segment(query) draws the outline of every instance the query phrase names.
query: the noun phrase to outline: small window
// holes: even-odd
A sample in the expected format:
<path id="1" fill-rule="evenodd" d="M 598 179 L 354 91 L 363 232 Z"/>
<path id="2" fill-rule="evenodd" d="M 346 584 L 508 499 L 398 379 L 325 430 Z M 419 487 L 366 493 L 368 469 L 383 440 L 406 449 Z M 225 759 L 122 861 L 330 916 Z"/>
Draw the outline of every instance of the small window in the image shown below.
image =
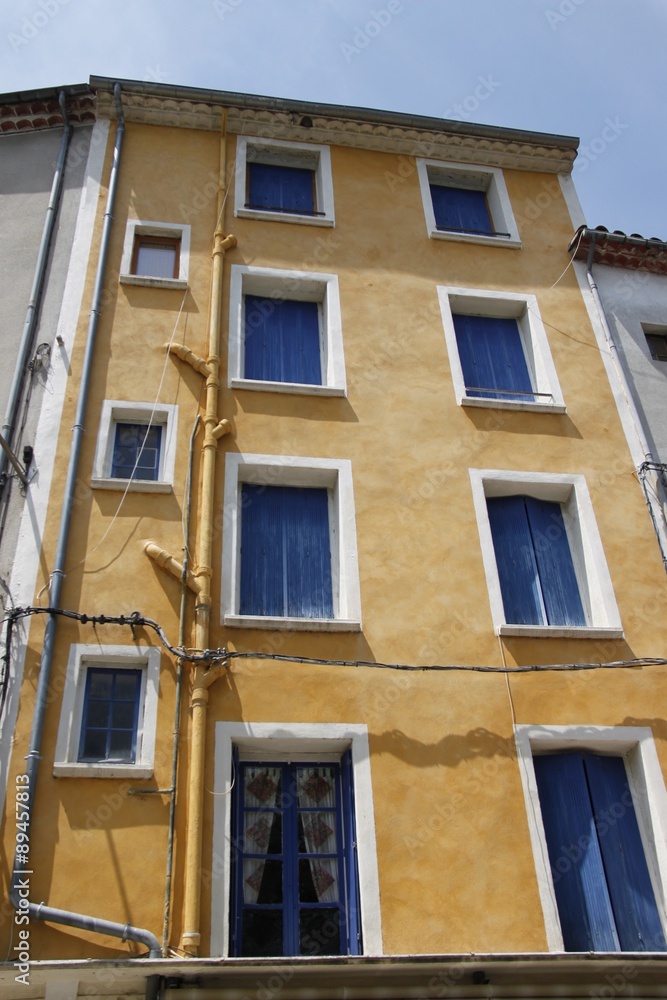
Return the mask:
<path id="1" fill-rule="evenodd" d="M 140 670 L 133 670 L 91 667 L 87 670 L 79 760 L 83 762 L 113 761 L 135 763 L 137 734 L 142 674 Z"/>
<path id="2" fill-rule="evenodd" d="M 156 404 L 106 400 L 103 404 L 91 483 L 95 488 L 158 492 L 168 492 L 172 490 L 176 451 L 177 407 L 169 404 Z"/>
<path id="3" fill-rule="evenodd" d="M 233 898 L 230 954 L 241 957 L 309 956 L 361 954 L 360 923 L 351 774 L 351 756 L 348 750 L 339 763 L 244 762 L 237 759 L 232 822 L 234 831 L 232 861 Z"/>
<path id="4" fill-rule="evenodd" d="M 360 627 L 359 584 L 351 468 L 349 461 L 272 456 L 230 454 L 226 455 L 225 514 L 223 525 L 223 561 L 222 594 L 224 624 L 233 626 L 331 631 L 358 631 Z"/>
<path id="5" fill-rule="evenodd" d="M 139 424 L 118 422 L 115 426 L 115 438 L 111 474 L 112 478 L 154 481 L 159 479 L 160 456 L 162 432 L 162 426 L 150 426 Z"/>
<path id="6" fill-rule="evenodd" d="M 520 248 L 521 244 L 503 173 L 499 168 L 472 166 L 417 158 L 417 164 L 428 234 L 430 238 L 454 240 L 515 248 Z"/>
<path id="7" fill-rule="evenodd" d="M 623 757 L 576 751 L 534 757 L 533 761 L 558 911 L 565 950 L 572 952 L 654 952 L 666 950 L 665 937 L 647 864 Z"/>
<path id="8" fill-rule="evenodd" d="M 180 239 L 175 238 L 159 237 L 136 234 L 135 241 L 132 268 L 132 273 L 139 276 L 161 278 L 179 278 Z"/>
<path id="9" fill-rule="evenodd" d="M 667 362 L 667 333 L 646 333 L 646 338 L 652 359 L 663 362 Z"/>
<path id="10" fill-rule="evenodd" d="M 338 283 L 337 275 L 233 265 L 231 272 L 230 294 L 229 387 L 300 394 L 342 396 L 346 394 L 346 383 Z"/>
<path id="11" fill-rule="evenodd" d="M 459 405 L 527 410 L 538 412 L 565 413 L 565 405 L 552 358 L 549 343 L 536 298 L 532 295 L 446 287 L 439 287 L 438 292 L 455 393 Z"/>
<path id="12" fill-rule="evenodd" d="M 153 772 L 157 718 L 159 678 L 161 653 L 159 649 L 135 646 L 74 644 L 70 648 L 54 762 L 54 774 L 59 777 L 150 777 Z"/>
<path id="13" fill-rule="evenodd" d="M 235 215 L 250 218 L 330 226 L 334 225 L 332 176 L 329 147 L 320 145 L 240 136 L 237 140 L 235 199 Z"/>
<path id="14" fill-rule="evenodd" d="M 578 475 L 516 472 L 471 469 L 470 474 L 492 616 L 496 633 L 501 635 L 546 637 L 623 638 L 623 633 L 607 565 L 584 477 Z"/>
<path id="15" fill-rule="evenodd" d="M 130 220 L 127 224 L 122 256 L 120 278 L 122 284 L 186 290 L 188 285 L 190 246 L 190 225 Z"/>

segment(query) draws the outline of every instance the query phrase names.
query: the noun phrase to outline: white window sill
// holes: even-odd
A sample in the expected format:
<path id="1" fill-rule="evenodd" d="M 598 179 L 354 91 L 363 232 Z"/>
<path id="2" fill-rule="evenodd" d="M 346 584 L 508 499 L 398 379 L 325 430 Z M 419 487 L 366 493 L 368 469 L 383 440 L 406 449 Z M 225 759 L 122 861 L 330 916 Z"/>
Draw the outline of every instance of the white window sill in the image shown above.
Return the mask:
<path id="1" fill-rule="evenodd" d="M 580 626 L 554 626 L 520 625 L 503 624 L 496 628 L 497 635 L 519 637 L 568 638 L 595 639 L 621 639 L 625 636 L 622 627 Z"/>
<path id="2" fill-rule="evenodd" d="M 231 388 L 258 391 L 280 392 L 289 394 L 326 396 L 333 397 L 346 397 L 346 388 L 324 385 L 271 381 L 255 380 L 240 378 L 232 378 L 230 382 Z"/>
<path id="3" fill-rule="evenodd" d="M 261 629 L 283 629 L 291 631 L 361 632 L 361 622 L 357 620 L 277 617 L 236 615 L 225 614 L 223 624 L 230 627 Z"/>
<path id="4" fill-rule="evenodd" d="M 129 487 L 129 492 L 141 492 L 168 493 L 172 492 L 173 487 L 171 483 L 162 481 L 140 480 L 131 480 L 111 478 L 93 478 L 91 481 L 91 487 L 96 489 L 115 490 L 125 490 Z"/>
<path id="5" fill-rule="evenodd" d="M 508 238 L 451 232 L 434 229 L 429 232 L 429 238 L 442 240 L 477 244 L 515 249 L 521 249 L 522 245 L 520 239 Z"/>
<path id="6" fill-rule="evenodd" d="M 188 286 L 188 281 L 183 279 L 143 276 L 125 273 L 120 275 L 119 281 L 123 284 L 161 288 L 181 290 L 186 290 Z"/>
<path id="7" fill-rule="evenodd" d="M 153 768 L 142 764 L 102 763 L 53 762 L 53 774 L 57 777 L 110 778 L 147 779 L 153 777 Z"/>
<path id="8" fill-rule="evenodd" d="M 326 227 L 333 227 L 335 222 L 333 217 L 321 215 L 302 215 L 295 213 L 290 213 L 258 209 L 238 208 L 234 214 L 239 217 L 276 222 L 283 222 Z"/>
<path id="9" fill-rule="evenodd" d="M 564 404 L 534 402 L 523 400 L 514 400 L 485 397 L 474 397 L 464 396 L 459 401 L 459 405 L 474 407 L 535 412 L 558 414 L 565 414 L 567 410 Z"/>

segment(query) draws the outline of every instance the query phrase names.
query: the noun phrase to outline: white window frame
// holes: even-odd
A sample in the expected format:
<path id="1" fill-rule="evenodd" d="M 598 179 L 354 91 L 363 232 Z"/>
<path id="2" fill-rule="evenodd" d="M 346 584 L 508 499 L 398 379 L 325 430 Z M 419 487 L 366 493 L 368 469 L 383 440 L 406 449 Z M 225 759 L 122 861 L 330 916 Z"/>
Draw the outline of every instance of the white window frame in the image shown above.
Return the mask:
<path id="1" fill-rule="evenodd" d="M 427 229 L 429 238 L 472 243 L 516 249 L 521 248 L 521 242 L 502 169 L 493 167 L 470 165 L 430 159 L 416 158 L 417 168 Z M 447 232 L 437 229 L 431 193 L 430 184 L 485 191 L 491 219 L 496 232 L 510 233 L 509 237 L 484 236 L 480 234 Z"/>
<path id="2" fill-rule="evenodd" d="M 152 776 L 154 765 L 161 653 L 158 648 L 138 646 L 72 644 L 69 653 L 53 769 L 54 776 L 61 777 L 137 778 L 144 779 Z M 105 762 L 79 762 L 78 757 L 82 725 L 87 671 L 89 667 L 111 667 L 115 669 L 142 670 L 142 675 L 136 743 L 135 763 Z"/>
<path id="3" fill-rule="evenodd" d="M 190 225 L 184 224 L 137 220 L 129 220 L 126 227 L 119 280 L 123 284 L 185 290 L 188 286 L 191 230 Z M 132 273 L 132 264 L 136 236 L 149 236 L 173 238 L 180 241 L 178 278 L 170 278 L 139 275 Z"/>
<path id="4" fill-rule="evenodd" d="M 257 390 L 309 395 L 346 396 L 347 391 L 338 280 L 335 274 L 299 271 L 249 266 L 232 265 L 230 283 L 230 306 L 228 384 L 230 388 Z M 313 301 L 318 303 L 320 334 L 320 351 L 323 381 L 321 385 L 248 379 L 244 377 L 245 295 L 264 296 L 278 301 L 289 300 Z"/>
<path id="5" fill-rule="evenodd" d="M 330 150 L 326 145 L 243 136 L 238 136 L 236 150 L 234 216 L 269 221 L 287 222 L 304 225 L 335 226 L 333 191 Z M 315 216 L 261 209 L 246 208 L 247 162 L 258 162 L 283 166 L 312 169 L 315 176 L 315 210 L 323 214 Z"/>
<path id="6" fill-rule="evenodd" d="M 91 482 L 91 487 L 99 489 L 127 489 L 137 492 L 171 492 L 173 488 L 176 448 L 178 406 L 171 404 L 157 404 L 111 400 L 105 400 L 103 404 Z M 163 428 L 160 452 L 159 476 L 157 480 L 130 480 L 110 477 L 117 423 L 135 423 L 143 425 L 159 426 Z"/>
<path id="7" fill-rule="evenodd" d="M 361 630 L 361 614 L 355 513 L 351 461 L 345 460 L 252 454 L 227 453 L 226 457 L 223 519 L 221 611 L 223 625 L 248 628 L 354 632 Z M 239 608 L 241 561 L 240 552 L 241 487 L 243 483 L 289 486 L 326 488 L 329 493 L 329 511 L 332 584 L 334 615 L 331 619 L 240 615 Z"/>
<path id="8" fill-rule="evenodd" d="M 470 477 L 494 629 L 497 635 L 562 638 L 623 638 L 623 630 L 610 576 L 585 477 L 581 475 L 469 469 Z M 560 503 L 587 625 L 581 626 L 525 625 L 506 623 L 495 552 L 488 514 L 487 497 L 529 495 L 539 499 Z"/>
<path id="9" fill-rule="evenodd" d="M 528 294 L 444 286 L 437 288 L 457 405 L 499 409 L 532 411 L 564 414 L 566 408 L 536 297 Z M 454 314 L 516 319 L 534 392 L 548 395 L 538 397 L 538 401 L 502 399 L 472 396 L 467 394 L 458 348 L 453 318 Z"/>
<path id="10" fill-rule="evenodd" d="M 664 931 L 667 931 L 667 793 L 651 729 L 646 727 L 556 726 L 516 725 L 514 729 L 531 841 L 549 951 L 563 953 L 564 947 L 533 761 L 536 754 L 580 749 L 603 754 L 624 757 L 635 811 L 651 880 Z"/>
<path id="11" fill-rule="evenodd" d="M 363 952 L 363 956 L 379 956 L 383 954 L 379 885 L 370 758 L 367 725 L 361 724 L 329 723 L 239 723 L 217 722 L 215 737 L 215 755 L 213 849 L 210 872 L 212 881 L 211 954 L 220 957 L 229 957 L 229 916 L 231 901 L 231 789 L 233 782 L 233 748 L 237 747 L 243 760 L 300 761 L 339 761 L 346 750 L 351 749 L 357 843 L 357 855 Z"/>

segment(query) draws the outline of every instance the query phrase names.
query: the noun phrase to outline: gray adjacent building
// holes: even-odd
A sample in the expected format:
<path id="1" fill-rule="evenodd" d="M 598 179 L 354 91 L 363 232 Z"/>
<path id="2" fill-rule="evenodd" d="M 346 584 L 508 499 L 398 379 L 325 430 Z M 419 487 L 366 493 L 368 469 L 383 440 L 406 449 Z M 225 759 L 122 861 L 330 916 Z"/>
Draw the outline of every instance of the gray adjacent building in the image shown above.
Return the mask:
<path id="1" fill-rule="evenodd" d="M 575 233 L 569 247 L 582 286 L 594 323 L 632 455 L 635 460 L 637 477 L 644 491 L 647 507 L 654 524 L 663 560 L 667 569 L 667 242 L 599 227 L 592 229 L 582 226 Z"/>
<path id="2" fill-rule="evenodd" d="M 0 416 L 5 449 L 0 452 L 0 590 L 4 610 L 31 602 L 39 576 L 44 518 L 54 472 L 55 447 L 68 380 L 69 364 L 85 280 L 107 128 L 96 125 L 95 96 L 85 84 L 54 89 L 0 95 L 0 270 L 2 274 L 0 340 Z M 4 793 L 7 759 L 16 710 L 15 698 L 23 667 L 25 636 L 19 629 L 3 647 L 4 655 L 0 670 L 0 800 Z"/>

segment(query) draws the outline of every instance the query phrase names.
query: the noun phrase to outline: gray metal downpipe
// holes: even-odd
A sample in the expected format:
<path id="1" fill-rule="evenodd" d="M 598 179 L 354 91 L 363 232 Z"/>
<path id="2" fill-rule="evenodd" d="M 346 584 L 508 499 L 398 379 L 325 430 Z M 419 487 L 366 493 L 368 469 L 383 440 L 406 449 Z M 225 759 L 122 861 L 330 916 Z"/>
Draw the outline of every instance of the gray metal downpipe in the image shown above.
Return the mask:
<path id="1" fill-rule="evenodd" d="M 11 449 L 13 445 L 13 438 L 18 411 L 29 358 L 31 352 L 42 299 L 46 272 L 52 238 L 60 202 L 64 178 L 66 156 L 73 129 L 67 118 L 65 91 L 60 90 L 59 100 L 64 126 L 58 157 L 54 173 L 51 192 L 46 214 L 29 301 L 26 313 L 18 357 L 13 377 L 7 408 L 1 433 Z M 0 492 L 5 485 L 7 470 L 7 457 L 4 451 L 0 451 Z"/>
<path id="2" fill-rule="evenodd" d="M 125 127 L 120 95 L 120 84 L 115 84 L 114 91 L 118 121 L 101 242 L 78 399 L 61 514 L 60 524 L 49 598 L 51 608 L 60 608 L 62 586 L 65 576 L 65 561 L 84 427 L 84 420 L 92 372 L 103 285 L 109 246 L 122 145 Z M 29 750 L 27 755 L 28 831 L 32 820 L 37 773 L 41 756 L 41 748 L 52 662 L 57 616 L 49 615 L 44 637 Z M 143 943 L 149 947 L 151 958 L 163 957 L 158 938 L 147 930 L 58 909 L 41 904 L 29 903 L 30 915 L 36 920 L 45 920 Z M 21 877 L 21 853 L 16 851 L 10 893 L 11 902 L 17 910 L 21 904 L 25 909 L 25 899 L 21 901 L 18 882 Z"/>

